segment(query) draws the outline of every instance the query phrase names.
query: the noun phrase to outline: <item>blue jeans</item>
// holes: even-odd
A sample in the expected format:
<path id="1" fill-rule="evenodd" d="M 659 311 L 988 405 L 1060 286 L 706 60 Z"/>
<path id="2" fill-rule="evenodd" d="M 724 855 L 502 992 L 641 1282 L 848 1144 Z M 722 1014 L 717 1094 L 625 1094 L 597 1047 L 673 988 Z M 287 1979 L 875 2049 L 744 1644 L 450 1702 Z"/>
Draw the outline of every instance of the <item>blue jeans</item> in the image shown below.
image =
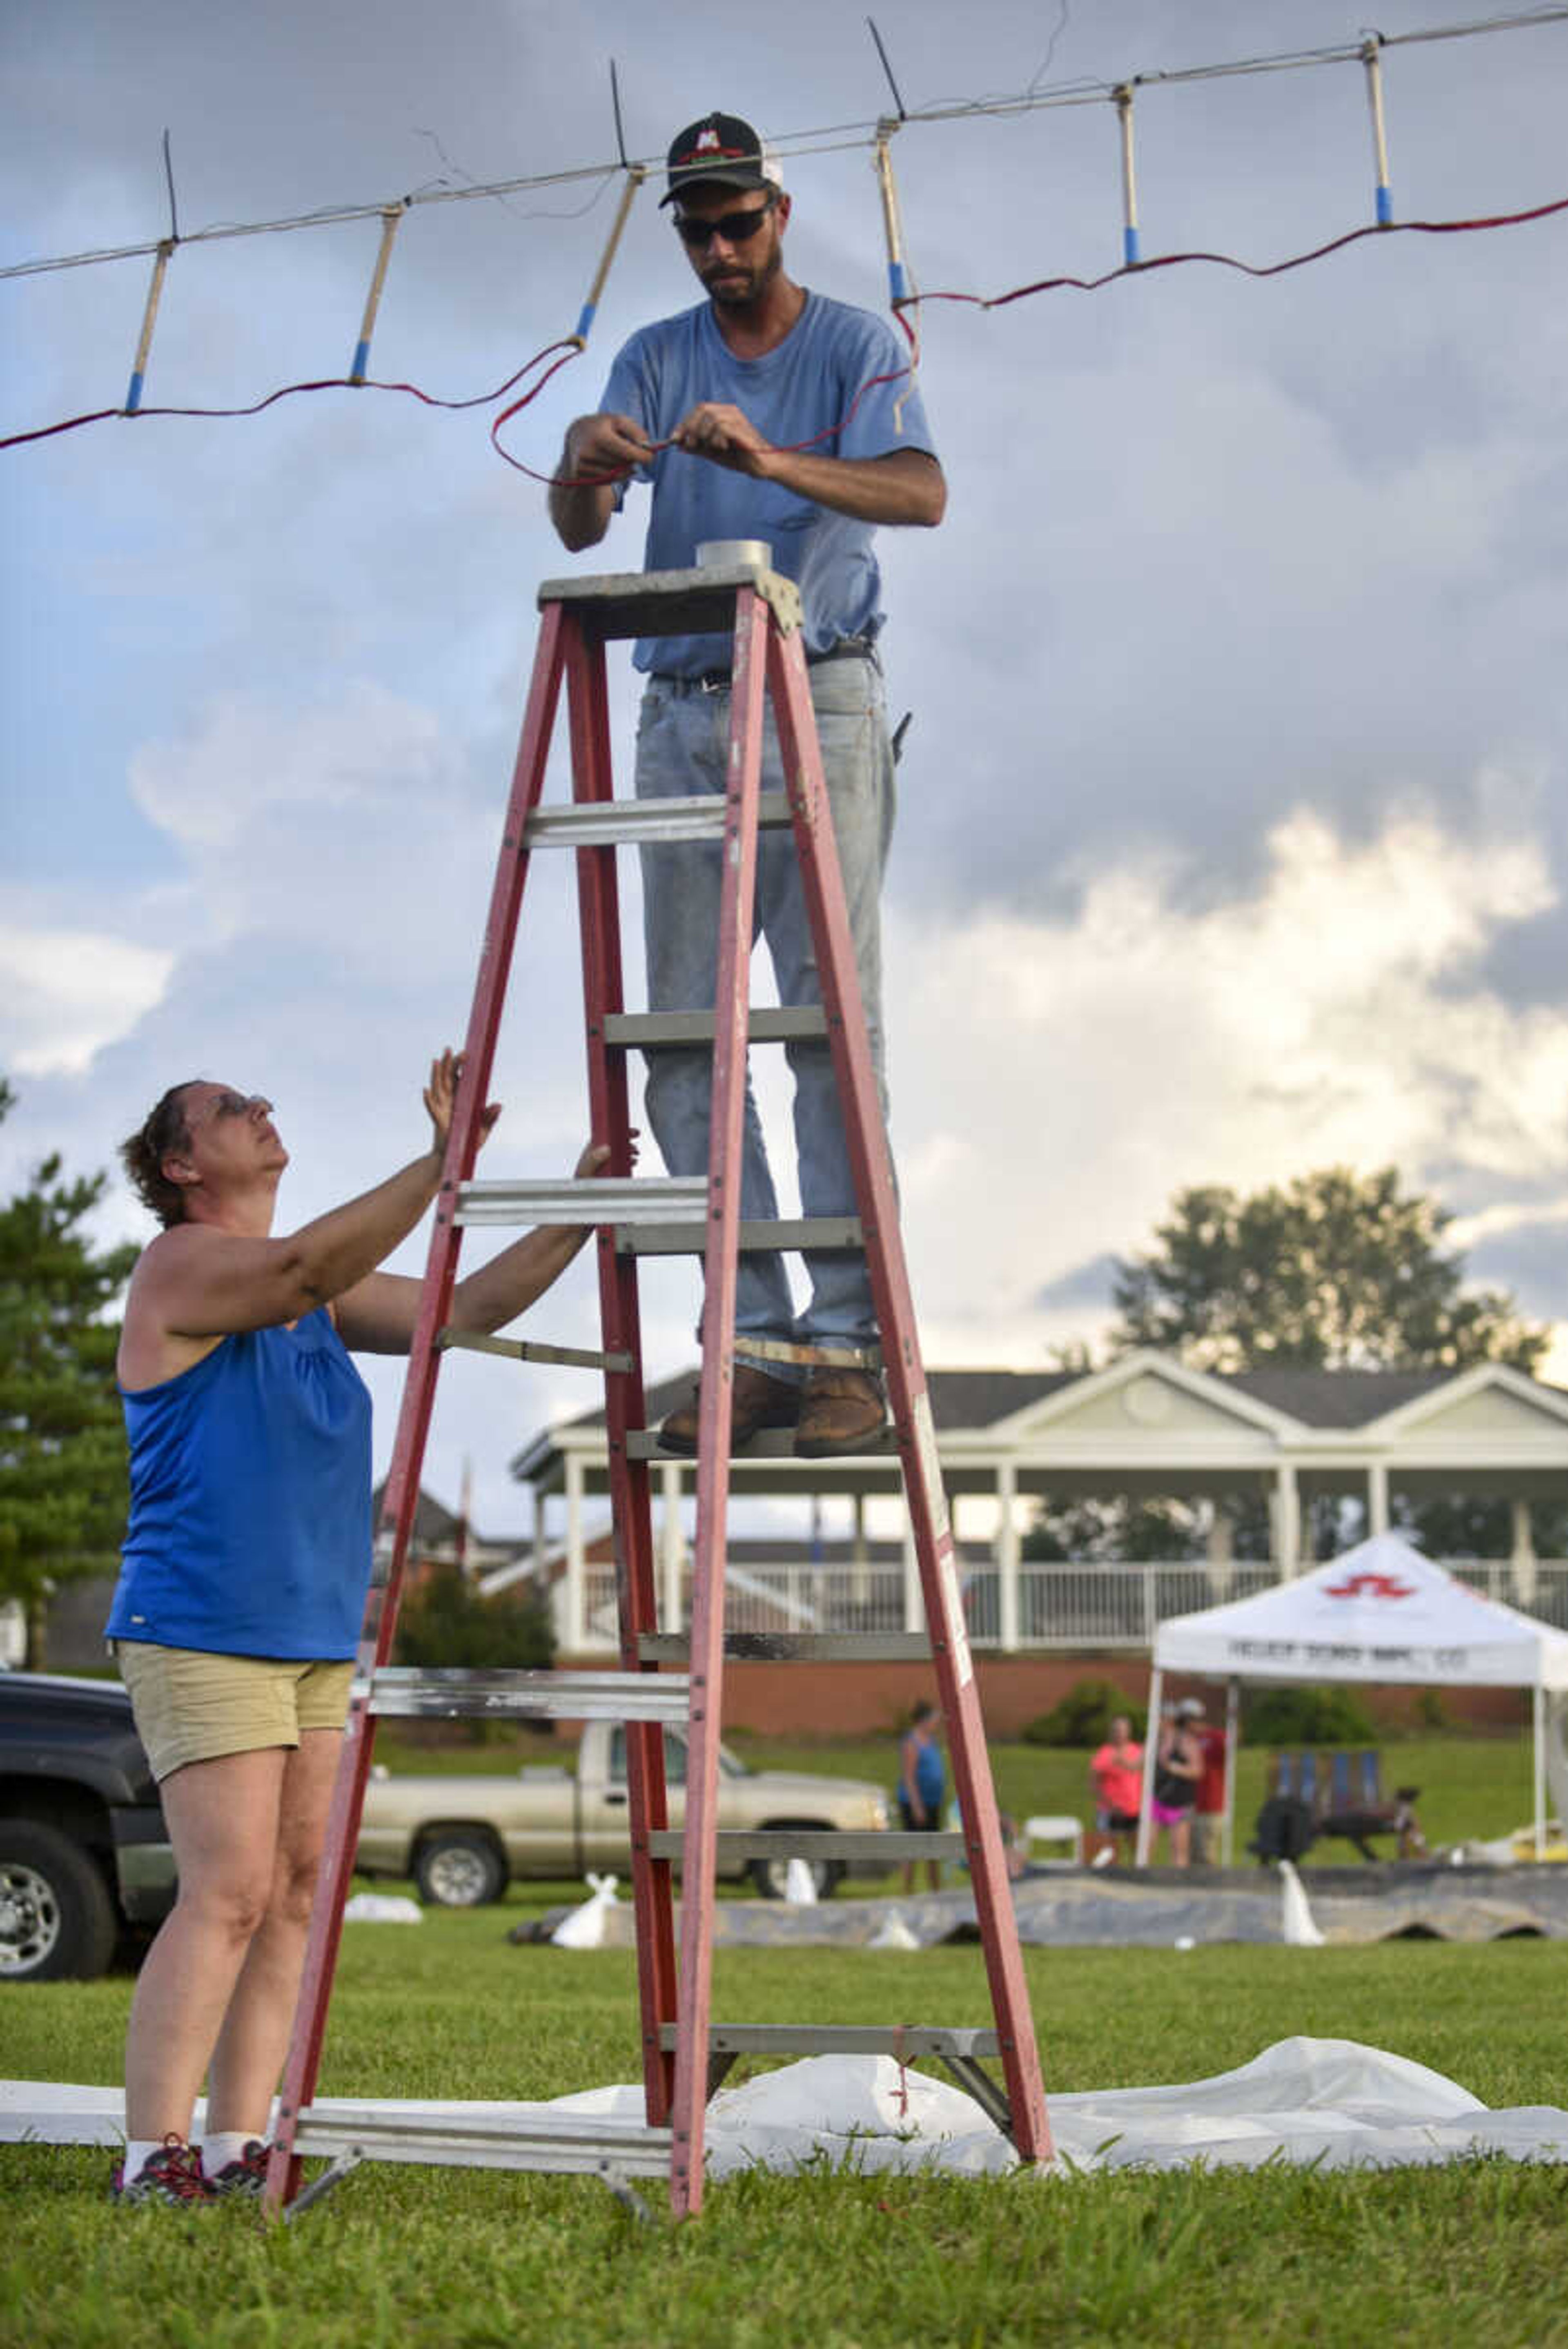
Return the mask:
<path id="1" fill-rule="evenodd" d="M 894 818 L 894 780 L 879 668 L 869 656 L 815 664 L 808 672 L 882 1118 L 888 1118 L 880 994 L 879 892 Z M 648 845 L 641 850 L 649 1009 L 713 1009 L 722 872 L 720 843 Z M 796 1321 L 783 1260 L 775 1255 L 742 1254 L 738 1271 L 736 1340 L 742 1357 L 745 1336 L 795 1342 L 862 1341 L 875 1338 L 876 1323 L 865 1259 L 859 1251 L 806 1252 L 811 1302 Z M 635 788 L 639 799 L 724 793 L 732 698 L 655 677 L 641 702 Z M 802 1210 L 807 1217 L 853 1216 L 856 1203 L 830 1053 L 825 1041 L 784 1047 L 795 1084 L 794 1112 Z M 753 933 L 766 938 L 782 1005 L 816 1005 L 821 993 L 792 833 L 760 833 Z M 673 1175 L 705 1174 L 708 1169 L 711 1051 L 659 1048 L 648 1053 L 647 1116 Z M 776 1217 L 776 1195 L 748 1075 L 744 1109 L 742 1212 L 749 1220 Z M 784 785 L 780 750 L 770 708 L 765 725 L 761 787 L 776 790 Z M 789 1367 L 769 1363 L 773 1374 L 789 1377 Z"/>

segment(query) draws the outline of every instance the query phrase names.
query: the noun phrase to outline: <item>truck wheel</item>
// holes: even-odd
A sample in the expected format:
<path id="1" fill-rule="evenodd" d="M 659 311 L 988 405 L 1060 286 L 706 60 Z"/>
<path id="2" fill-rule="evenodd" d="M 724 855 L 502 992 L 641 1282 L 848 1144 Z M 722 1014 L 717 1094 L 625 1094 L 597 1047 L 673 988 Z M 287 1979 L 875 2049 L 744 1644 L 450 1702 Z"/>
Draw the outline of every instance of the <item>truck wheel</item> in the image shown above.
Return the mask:
<path id="1" fill-rule="evenodd" d="M 0 1821 L 0 1980 L 28 1981 L 94 1978 L 105 1972 L 113 1953 L 119 1928 L 109 1889 L 94 1860 L 56 1828 L 30 1820 Z"/>
<path id="2" fill-rule="evenodd" d="M 749 1870 L 754 1888 L 763 1898 L 782 1900 L 785 1897 L 788 1865 L 788 1857 L 758 1858 L 751 1862 Z M 818 1900 L 830 1899 L 846 1872 L 845 1864 L 815 1858 L 808 1862 Z"/>
<path id="3" fill-rule="evenodd" d="M 414 1881 L 422 1900 L 439 1905 L 463 1909 L 496 1901 L 505 1888 L 507 1869 L 496 1847 L 488 1837 L 477 1830 L 439 1830 L 422 1841 L 414 1867 Z"/>

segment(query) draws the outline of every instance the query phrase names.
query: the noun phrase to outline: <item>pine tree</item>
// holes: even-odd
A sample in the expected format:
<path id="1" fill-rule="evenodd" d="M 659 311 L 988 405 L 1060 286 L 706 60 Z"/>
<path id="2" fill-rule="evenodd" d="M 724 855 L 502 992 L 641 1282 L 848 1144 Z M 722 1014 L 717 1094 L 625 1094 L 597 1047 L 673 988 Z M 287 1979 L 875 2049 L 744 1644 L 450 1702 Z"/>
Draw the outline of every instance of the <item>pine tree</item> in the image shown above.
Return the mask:
<path id="1" fill-rule="evenodd" d="M 36 1670 L 44 1661 L 43 1620 L 48 1591 L 60 1580 L 108 1571 L 124 1528 L 128 1498 L 126 1451 L 114 1372 L 119 1323 L 104 1316 L 123 1289 L 140 1250 L 132 1244 L 98 1253 L 82 1227 L 105 1194 L 107 1174 L 67 1181 L 57 1153 L 37 1166 L 28 1185 L 0 1209 L 0 1599 L 21 1601 L 28 1619 L 27 1663 Z M 15 1106 L 15 1093 L 0 1078 L 0 1120 Z"/>

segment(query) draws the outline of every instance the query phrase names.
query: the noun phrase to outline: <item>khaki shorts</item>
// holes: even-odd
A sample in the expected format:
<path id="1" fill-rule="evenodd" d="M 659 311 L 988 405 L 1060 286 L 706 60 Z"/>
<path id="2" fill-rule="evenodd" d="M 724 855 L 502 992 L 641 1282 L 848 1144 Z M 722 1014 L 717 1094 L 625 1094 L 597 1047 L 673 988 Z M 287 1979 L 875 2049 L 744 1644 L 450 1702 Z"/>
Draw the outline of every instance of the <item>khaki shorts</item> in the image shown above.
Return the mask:
<path id="1" fill-rule="evenodd" d="M 131 1697 L 136 1725 L 158 1782 L 191 1763 L 272 1747 L 298 1747 L 301 1732 L 318 1729 L 342 1731 L 355 1664 L 229 1655 L 120 1640 L 112 1644 L 120 1676 Z"/>

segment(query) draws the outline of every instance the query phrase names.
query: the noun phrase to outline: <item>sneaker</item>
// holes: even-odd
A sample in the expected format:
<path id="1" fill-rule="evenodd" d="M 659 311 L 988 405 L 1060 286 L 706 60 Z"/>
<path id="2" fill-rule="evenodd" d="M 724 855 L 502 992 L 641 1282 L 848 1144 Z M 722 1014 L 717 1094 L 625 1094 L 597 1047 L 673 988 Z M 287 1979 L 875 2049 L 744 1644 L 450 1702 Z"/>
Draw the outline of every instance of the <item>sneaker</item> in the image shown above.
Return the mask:
<path id="1" fill-rule="evenodd" d="M 239 2157 L 205 2178 L 211 2193 L 215 2199 L 260 2198 L 265 2189 L 271 2148 L 262 2141 L 254 2139 L 244 2145 Z"/>
<path id="2" fill-rule="evenodd" d="M 158 2203 L 179 2206 L 210 2203 L 216 2196 L 202 2172 L 199 2158 L 177 2135 L 170 2134 L 158 2150 L 147 2158 L 134 2179 L 126 2181 L 122 2164 L 117 2167 L 111 2176 L 111 2199 L 120 2204 Z"/>
<path id="3" fill-rule="evenodd" d="M 792 1428 L 796 1423 L 803 1390 L 799 1384 L 783 1381 L 745 1361 L 736 1361 L 732 1380 L 731 1450 L 739 1451 L 761 1428 Z M 690 1402 L 668 1415 L 659 1433 L 659 1449 L 684 1457 L 696 1457 L 698 1447 L 700 1387 Z"/>
<path id="4" fill-rule="evenodd" d="M 855 1369 L 824 1368 L 812 1371 L 806 1381 L 798 1414 L 794 1449 L 797 1457 L 811 1458 L 853 1454 L 863 1451 L 882 1435 L 886 1423 L 886 1406 L 880 1380 L 869 1372 Z"/>

